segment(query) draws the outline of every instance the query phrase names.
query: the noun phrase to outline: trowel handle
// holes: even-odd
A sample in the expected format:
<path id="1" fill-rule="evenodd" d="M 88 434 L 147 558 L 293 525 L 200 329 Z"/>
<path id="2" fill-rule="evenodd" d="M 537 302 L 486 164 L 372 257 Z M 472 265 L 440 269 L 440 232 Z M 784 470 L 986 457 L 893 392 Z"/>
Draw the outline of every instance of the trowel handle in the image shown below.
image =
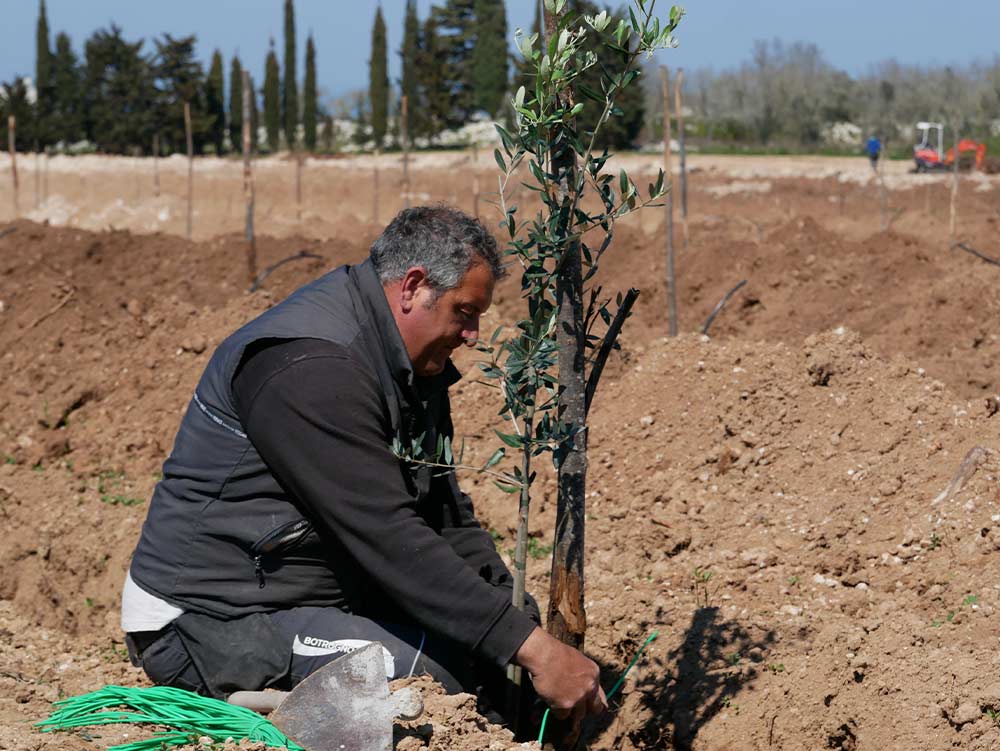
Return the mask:
<path id="1" fill-rule="evenodd" d="M 289 692 L 279 691 L 236 691 L 227 698 L 227 703 L 242 707 L 263 714 L 268 714 L 275 710 L 287 696 Z"/>

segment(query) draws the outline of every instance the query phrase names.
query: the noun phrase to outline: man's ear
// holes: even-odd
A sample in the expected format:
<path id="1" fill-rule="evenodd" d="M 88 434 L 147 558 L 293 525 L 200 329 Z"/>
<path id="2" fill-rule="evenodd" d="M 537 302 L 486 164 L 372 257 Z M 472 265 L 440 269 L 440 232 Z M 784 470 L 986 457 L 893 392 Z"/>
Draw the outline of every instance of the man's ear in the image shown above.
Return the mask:
<path id="1" fill-rule="evenodd" d="M 414 305 L 417 296 L 420 289 L 428 285 L 428 279 L 426 271 L 423 267 L 416 266 L 408 269 L 404 275 L 400 283 L 399 293 L 400 297 L 400 307 L 403 312 L 409 312 Z"/>

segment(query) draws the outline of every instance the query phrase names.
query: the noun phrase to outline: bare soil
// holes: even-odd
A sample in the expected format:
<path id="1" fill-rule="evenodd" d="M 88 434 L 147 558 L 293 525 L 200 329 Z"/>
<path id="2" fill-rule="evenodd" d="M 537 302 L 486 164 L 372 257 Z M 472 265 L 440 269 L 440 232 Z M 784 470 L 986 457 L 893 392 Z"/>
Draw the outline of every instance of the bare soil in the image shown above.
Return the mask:
<path id="1" fill-rule="evenodd" d="M 997 361 L 1000 268 L 948 246 L 948 178 L 889 172 L 889 230 L 881 230 L 879 190 L 864 160 L 722 159 L 691 159 L 687 240 L 677 220 L 679 337 L 667 339 L 663 209 L 622 220 L 601 275 L 606 295 L 633 285 L 643 293 L 597 394 L 590 429 L 587 549 L 588 652 L 600 663 L 609 688 L 650 633 L 659 632 L 606 715 L 586 728 L 594 749 L 988 749 L 1000 747 L 1000 659 L 995 648 L 1000 602 L 1000 428 Z M 148 737 L 149 729 L 111 725 L 81 734 L 41 734 L 32 728 L 55 700 L 110 684 L 149 685 L 126 659 L 117 620 L 120 588 L 156 479 L 194 385 L 215 345 L 235 328 L 331 266 L 363 259 L 372 240 L 404 200 L 398 157 L 307 163 L 302 218 L 297 220 L 292 163 L 274 159 L 257 170 L 261 268 L 306 249 L 324 257 L 286 263 L 249 295 L 243 256 L 239 166 L 209 159 L 198 164 L 194 242 L 185 239 L 182 165 L 161 162 L 161 196 L 153 196 L 149 161 L 123 159 L 54 160 L 34 210 L 31 174 L 22 168 L 21 210 L 33 217 L 0 224 L 0 515 L 0 749 L 77 749 Z M 516 748 L 510 734 L 478 715 L 473 697 L 447 697 L 423 679 L 427 716 L 397 729 L 398 750 Z M 467 353 L 454 400 L 456 423 L 473 461 L 491 454 L 498 406 Z M 411 202 L 449 201 L 473 209 L 473 165 L 466 154 L 432 154 L 411 164 Z M 958 240 L 996 257 L 998 178 L 966 177 L 960 191 Z M 536 487 L 532 526 L 537 557 L 529 561 L 530 590 L 546 600 L 555 486 L 544 472 Z M 460 478 L 503 551 L 513 547 L 514 505 L 486 479 L 472 475 Z M 515 321 L 521 304 L 514 278 L 503 286 L 483 328 Z M 479 154 L 480 212 L 489 213 L 490 155 Z M 656 157 L 621 159 L 637 176 L 655 173 Z M 704 336 L 701 329 L 716 303 L 746 278 Z M 0 167 L 0 211 L 13 212 L 9 183 Z"/>

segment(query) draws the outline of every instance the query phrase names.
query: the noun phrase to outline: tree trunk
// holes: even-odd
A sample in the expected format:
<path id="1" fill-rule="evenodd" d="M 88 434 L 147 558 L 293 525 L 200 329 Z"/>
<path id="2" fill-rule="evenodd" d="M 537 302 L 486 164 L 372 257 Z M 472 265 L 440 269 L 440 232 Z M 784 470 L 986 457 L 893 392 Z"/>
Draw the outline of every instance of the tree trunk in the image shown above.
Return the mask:
<path id="1" fill-rule="evenodd" d="M 586 626 L 584 587 L 585 500 L 587 461 L 585 348 L 585 333 L 583 327 L 583 293 L 581 256 L 578 241 L 566 245 L 557 280 L 556 294 L 559 313 L 557 337 L 559 366 L 560 418 L 580 428 L 564 455 L 558 469 L 558 498 L 547 629 L 551 635 L 578 649 L 584 645 Z M 572 200 L 569 191 L 575 187 L 576 155 L 568 146 L 560 145 L 550 153 L 552 171 L 559 175 L 561 200 L 565 206 Z M 545 11 L 545 29 L 547 38 L 556 33 L 560 16 Z M 569 236 L 573 219 L 566 211 L 560 233 Z M 561 93 L 563 106 L 572 106 L 573 92 L 569 87 Z"/>

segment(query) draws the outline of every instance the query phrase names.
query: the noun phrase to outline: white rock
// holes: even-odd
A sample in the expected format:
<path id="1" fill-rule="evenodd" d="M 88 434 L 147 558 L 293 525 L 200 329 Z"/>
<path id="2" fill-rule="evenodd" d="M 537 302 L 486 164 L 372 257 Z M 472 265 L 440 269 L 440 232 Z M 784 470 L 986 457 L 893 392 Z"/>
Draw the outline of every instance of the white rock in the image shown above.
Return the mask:
<path id="1" fill-rule="evenodd" d="M 819 573 L 816 573 L 812 578 L 813 582 L 822 586 L 835 587 L 839 586 L 839 582 L 833 578 L 826 577 Z"/>

